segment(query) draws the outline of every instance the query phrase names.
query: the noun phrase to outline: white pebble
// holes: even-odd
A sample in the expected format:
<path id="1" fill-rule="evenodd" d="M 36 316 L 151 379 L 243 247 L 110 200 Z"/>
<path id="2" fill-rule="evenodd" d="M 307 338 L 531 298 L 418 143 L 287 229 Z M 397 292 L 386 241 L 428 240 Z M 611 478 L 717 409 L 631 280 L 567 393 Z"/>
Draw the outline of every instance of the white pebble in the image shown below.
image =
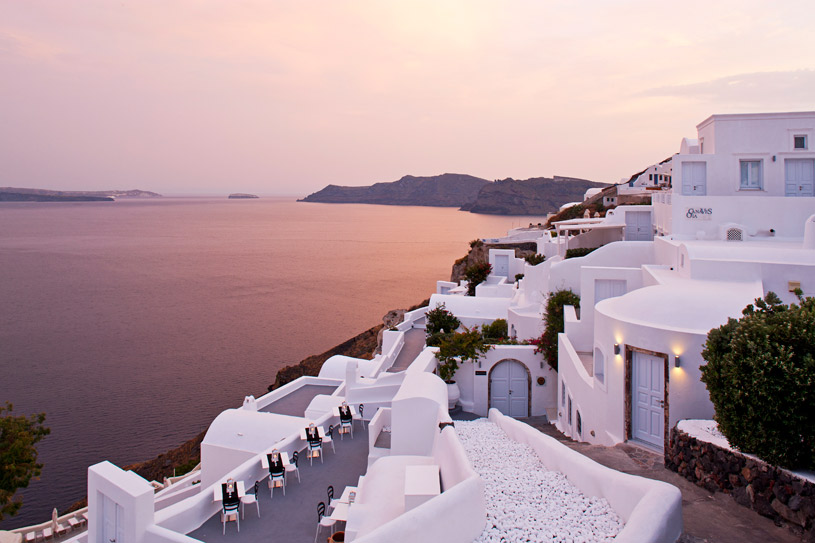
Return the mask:
<path id="1" fill-rule="evenodd" d="M 487 526 L 476 543 L 522 542 L 527 543 L 547 542 L 592 543 L 611 541 L 624 528 L 624 523 L 604 499 L 585 496 L 560 473 L 545 468 L 534 451 L 528 446 L 509 439 L 498 426 L 484 419 L 473 421 L 456 421 L 455 428 L 474 469 L 485 482 Z"/>

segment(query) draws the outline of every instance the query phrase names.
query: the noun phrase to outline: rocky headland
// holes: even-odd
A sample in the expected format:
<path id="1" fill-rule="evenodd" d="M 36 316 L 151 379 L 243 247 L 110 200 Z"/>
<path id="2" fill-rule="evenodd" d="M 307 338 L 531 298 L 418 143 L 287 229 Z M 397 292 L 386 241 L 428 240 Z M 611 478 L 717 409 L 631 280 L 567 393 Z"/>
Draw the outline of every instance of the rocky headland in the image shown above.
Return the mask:
<path id="1" fill-rule="evenodd" d="M 340 203 L 360 203 L 386 205 L 401 205 L 447 207 L 459 207 L 475 201 L 479 192 L 489 181 L 468 175 L 447 173 L 437 176 L 425 177 L 405 176 L 397 181 L 377 183 L 370 186 L 358 186 L 354 187 L 331 185 L 298 201 L 305 202 Z"/>
<path id="2" fill-rule="evenodd" d="M 582 201 L 587 188 L 602 188 L 608 185 L 581 179 L 561 176 L 532 178 L 524 180 L 505 179 L 493 182 L 468 175 L 447 173 L 439 176 L 425 177 L 406 176 L 394 182 L 354 187 L 331 185 L 298 201 L 305 202 L 340 203 L 360 203 L 386 205 L 406 205 L 448 207 L 458 207 L 462 210 L 476 213 L 506 215 L 544 215 L 558 210 L 562 204 L 572 201 Z"/>
<path id="3" fill-rule="evenodd" d="M 590 188 L 606 188 L 607 184 L 569 177 L 555 176 L 551 178 L 540 177 L 523 180 L 506 179 L 498 180 L 483 187 L 473 203 L 462 207 L 463 210 L 475 213 L 501 215 L 544 215 L 558 210 L 561 205 L 575 201 L 582 201 L 585 193 Z"/>

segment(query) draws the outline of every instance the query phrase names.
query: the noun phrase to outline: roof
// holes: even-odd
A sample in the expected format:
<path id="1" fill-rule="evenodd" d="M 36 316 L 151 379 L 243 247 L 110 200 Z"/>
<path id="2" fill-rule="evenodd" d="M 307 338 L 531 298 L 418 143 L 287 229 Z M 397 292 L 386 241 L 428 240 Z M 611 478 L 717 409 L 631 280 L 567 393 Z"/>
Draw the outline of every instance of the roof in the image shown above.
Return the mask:
<path id="1" fill-rule="evenodd" d="M 715 121 L 733 121 L 783 119 L 809 117 L 815 117 L 815 111 L 803 111 L 801 112 L 786 112 L 764 113 L 721 114 L 714 114 L 704 120 L 697 125 L 697 129 L 700 129 Z"/>
<path id="2" fill-rule="evenodd" d="M 470 317 L 484 319 L 496 319 L 501 318 L 506 319 L 509 306 L 511 302 L 510 298 L 475 297 L 467 296 L 434 294 L 431 297 L 429 307 L 434 308 L 438 304 L 445 304 L 446 309 L 458 317 Z"/>
<path id="3" fill-rule="evenodd" d="M 679 280 L 666 285 L 658 285 L 646 287 L 632 291 L 622 296 L 602 300 L 595 306 L 598 313 L 620 321 L 651 327 L 689 333 L 706 334 L 712 329 L 724 324 L 730 317 L 737 318 L 741 316 L 743 308 L 764 294 L 761 281 L 735 283 L 719 281 Z"/>
<path id="4" fill-rule="evenodd" d="M 308 425 L 309 421 L 304 418 L 249 410 L 242 409 L 227 409 L 217 416 L 210 426 L 203 440 L 201 445 L 213 445 L 229 449 L 260 453 L 268 449 L 270 443 L 274 443 L 291 435 Z"/>

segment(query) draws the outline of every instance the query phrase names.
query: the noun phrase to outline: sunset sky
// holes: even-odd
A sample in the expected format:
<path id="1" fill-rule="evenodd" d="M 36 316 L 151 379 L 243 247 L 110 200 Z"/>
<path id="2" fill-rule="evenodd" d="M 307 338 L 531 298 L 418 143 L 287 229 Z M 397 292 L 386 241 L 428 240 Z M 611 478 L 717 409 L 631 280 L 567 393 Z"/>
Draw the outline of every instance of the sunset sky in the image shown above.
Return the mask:
<path id="1" fill-rule="evenodd" d="M 0 0 L 0 186 L 81 190 L 142 188 L 168 194 L 245 192 L 303 196 L 327 184 L 364 185 L 412 174 L 466 173 L 489 179 L 565 175 L 613 183 L 678 151 L 682 136 L 695 136 L 695 125 L 713 113 L 815 110 L 815 1 L 798 1 L 492 1 L 168 1 Z"/>

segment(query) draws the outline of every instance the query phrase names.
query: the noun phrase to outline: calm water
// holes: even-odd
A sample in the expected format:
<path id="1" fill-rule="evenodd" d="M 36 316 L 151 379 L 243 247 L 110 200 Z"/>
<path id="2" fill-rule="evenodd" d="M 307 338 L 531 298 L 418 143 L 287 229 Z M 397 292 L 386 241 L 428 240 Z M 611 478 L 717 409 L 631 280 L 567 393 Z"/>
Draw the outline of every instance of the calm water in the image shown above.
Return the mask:
<path id="1" fill-rule="evenodd" d="M 326 349 L 380 322 L 388 309 L 413 305 L 433 293 L 436 279 L 448 279 L 453 261 L 467 252 L 469 239 L 494 236 L 533 219 L 483 216 L 442 208 L 309 204 L 283 199 L 238 200 L 166 198 L 105 203 L 0 203 L 0 401 L 12 401 L 18 414 L 45 411 L 52 433 L 38 446 L 44 474 L 25 491 L 22 512 L 1 525 L 6 529 L 46 520 L 54 506 L 61 510 L 85 495 L 87 466 L 106 459 L 120 466 L 152 457 L 200 433 L 222 409 L 239 406 L 246 394 L 263 394 L 279 368 Z"/>

